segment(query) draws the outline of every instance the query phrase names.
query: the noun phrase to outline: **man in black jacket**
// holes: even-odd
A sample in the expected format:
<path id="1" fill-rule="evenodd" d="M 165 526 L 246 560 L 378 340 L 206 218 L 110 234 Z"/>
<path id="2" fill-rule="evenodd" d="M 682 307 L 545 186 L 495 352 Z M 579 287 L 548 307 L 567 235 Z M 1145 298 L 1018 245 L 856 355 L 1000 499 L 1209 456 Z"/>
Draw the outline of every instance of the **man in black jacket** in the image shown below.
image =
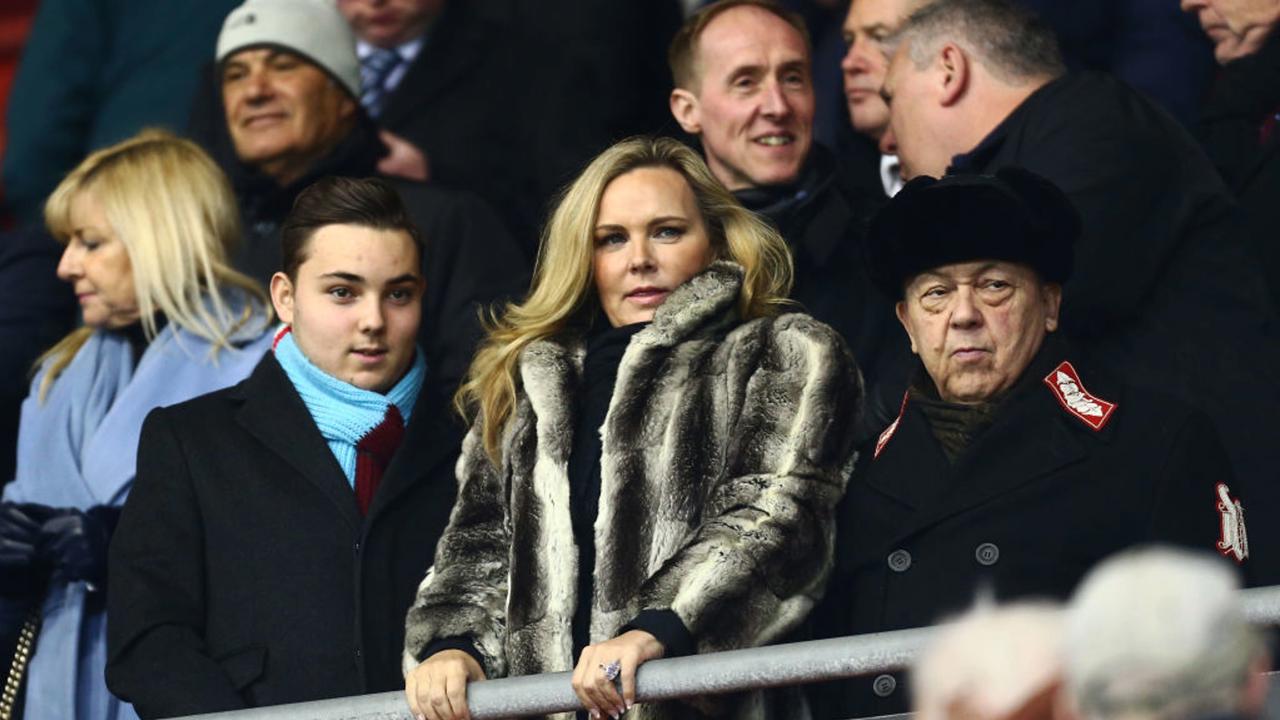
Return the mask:
<path id="1" fill-rule="evenodd" d="M 454 500 L 453 470 L 461 440 L 445 399 L 425 380 L 430 371 L 415 344 L 424 284 L 416 230 L 392 188 L 382 181 L 329 178 L 302 193 L 284 228 L 284 271 L 274 274 L 270 292 L 277 313 L 287 325 L 251 376 L 236 386 L 151 413 L 143 427 L 136 480 L 110 549 L 108 685 L 113 692 L 132 703 L 143 717 L 165 717 L 394 690 L 402 686 L 400 662 L 406 612 L 430 563 Z"/>
<path id="2" fill-rule="evenodd" d="M 1275 32 L 1280 23 L 1280 0 L 1182 0 L 1182 9 L 1196 14 L 1205 32 L 1215 44 L 1215 54 L 1221 68 L 1203 107 L 1199 130 L 1202 145 L 1242 206 L 1245 233 L 1262 265 L 1273 302 L 1280 303 L 1280 243 L 1275 242 L 1280 225 L 1280 147 L 1277 118 L 1280 113 L 1280 35 Z"/>
<path id="3" fill-rule="evenodd" d="M 1204 414 L 1171 397 L 1140 389 L 1055 334 L 1080 226 L 1067 197 L 1042 178 L 1012 167 L 992 176 L 922 177 L 910 182 L 876 219 L 870 236 L 871 272 L 880 290 L 897 301 L 896 312 L 920 361 L 895 419 L 863 452 L 839 511 L 837 565 L 817 625 L 835 637 L 928 625 L 967 608 L 980 595 L 993 594 L 999 599 L 1033 596 L 1065 598 L 1094 563 L 1129 545 L 1160 541 L 1217 551 L 1246 567 L 1250 562 L 1243 510 L 1232 483 L 1230 464 L 1211 422 Z M 872 716 L 906 709 L 900 673 L 842 683 L 831 695 L 819 694 L 820 717 Z"/>
<path id="4" fill-rule="evenodd" d="M 690 17 L 671 44 L 669 58 L 676 85 L 670 97 L 671 112 L 685 131 L 699 138 L 710 169 L 742 203 L 774 222 L 792 249 L 796 268 L 793 297 L 811 315 L 837 329 L 849 344 L 869 385 L 899 363 L 905 352 L 887 304 L 869 287 L 862 265 L 863 225 L 878 203 L 872 196 L 852 188 L 827 150 L 813 143 L 814 94 L 811 80 L 809 40 L 802 20 L 770 0 L 720 0 Z"/>
<path id="5" fill-rule="evenodd" d="M 387 153 L 376 126 L 358 102 L 361 84 L 352 30 L 331 3 L 312 0 L 249 0 L 226 18 L 215 55 L 225 121 L 206 142 L 231 179 L 240 203 L 246 238 L 236 260 L 237 268 L 265 282 L 280 268 L 278 230 L 300 189 L 329 174 L 359 177 L 377 175 L 377 162 Z M 489 206 L 469 193 L 398 179 L 393 183 L 424 236 L 425 309 L 421 340 L 433 370 L 432 381 L 449 393 L 465 372 L 481 332 L 477 318 L 479 307 L 524 293 L 529 271 L 527 256 Z"/>
<path id="6" fill-rule="evenodd" d="M 994 172 L 1001 167 L 1020 166 L 1046 177 L 1066 192 L 1081 215 L 1084 230 L 1076 252 L 1076 271 L 1064 288 L 1063 331 L 1081 346 L 1137 384 L 1167 392 L 1205 411 L 1222 433 L 1238 478 L 1247 485 L 1252 509 L 1265 515 L 1280 511 L 1280 445 L 1273 440 L 1274 408 L 1280 405 L 1280 345 L 1273 310 L 1258 271 L 1234 225 L 1231 195 L 1191 136 L 1162 110 L 1117 80 L 1094 74 L 1066 75 L 1050 29 L 1006 0 L 942 0 L 915 12 L 900 31 L 883 90 L 891 109 L 891 131 L 907 176 Z M 1280 524 L 1256 526 L 1251 585 L 1280 582 Z"/>

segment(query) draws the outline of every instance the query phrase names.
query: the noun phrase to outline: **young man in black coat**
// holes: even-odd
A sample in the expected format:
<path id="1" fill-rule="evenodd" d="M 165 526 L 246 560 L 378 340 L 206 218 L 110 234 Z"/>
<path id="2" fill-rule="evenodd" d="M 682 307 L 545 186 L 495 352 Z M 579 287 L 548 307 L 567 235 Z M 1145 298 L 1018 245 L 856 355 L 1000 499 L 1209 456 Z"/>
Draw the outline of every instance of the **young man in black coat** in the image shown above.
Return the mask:
<path id="1" fill-rule="evenodd" d="M 424 281 L 420 268 L 421 242 L 395 191 L 382 181 L 330 178 L 303 192 L 283 230 L 285 269 L 273 276 L 270 296 L 285 326 L 251 377 L 236 386 L 151 413 L 143 427 L 136 480 L 110 551 L 108 686 L 146 717 L 165 717 L 394 690 L 403 685 L 400 664 L 405 614 L 430 563 L 455 497 L 453 472 L 462 432 L 451 420 L 448 400 L 431 389 L 421 348 L 415 347 Z"/>
<path id="2" fill-rule="evenodd" d="M 216 56 L 220 100 L 202 111 L 213 120 L 196 133 L 230 178 L 240 204 L 245 239 L 235 259 L 236 268 L 266 283 L 280 267 L 279 228 L 300 190 L 329 175 L 360 177 L 379 175 L 379 162 L 388 152 L 376 124 L 359 103 L 362 85 L 352 29 L 333 4 L 306 0 L 248 0 L 228 16 L 218 40 Z M 397 178 L 393 183 L 424 238 L 425 313 L 419 336 L 433 370 L 431 382 L 450 394 L 465 372 L 480 336 L 479 311 L 485 306 L 524 294 L 530 269 L 527 251 L 514 240 L 497 214 L 480 197 L 437 183 L 428 184 Z"/>
<path id="3" fill-rule="evenodd" d="M 817 618 L 830 636 L 870 633 L 933 624 L 970 606 L 978 596 L 1065 598 L 1093 564 L 1128 545 L 1165 541 L 1218 552 L 1247 566 L 1250 561 L 1242 508 L 1227 457 L 1211 421 L 1202 413 L 1169 396 L 1142 390 L 1057 335 L 1063 283 L 1070 277 L 1079 221 L 1064 195 L 1040 177 L 1010 167 L 993 176 L 923 177 L 910 182 L 873 223 L 870 240 L 871 271 L 879 289 L 896 300 L 897 314 L 920 361 L 894 422 L 864 448 L 839 513 L 836 569 Z M 900 673 L 844 682 L 829 695 L 819 695 L 820 717 L 857 717 L 902 712 L 906 698 Z"/>
<path id="4" fill-rule="evenodd" d="M 1083 223 L 1073 276 L 1063 287 L 1063 332 L 1133 383 L 1173 395 L 1205 411 L 1221 432 L 1237 477 L 1249 483 L 1251 506 L 1256 514 L 1280 513 L 1280 443 L 1274 442 L 1275 409 L 1280 403 L 1280 329 L 1259 271 L 1234 223 L 1232 196 L 1191 136 L 1172 118 L 1123 83 L 1099 74 L 1065 74 L 1051 30 L 1006 0 L 944 0 L 915 11 L 899 32 L 883 90 L 891 109 L 890 130 L 907 176 L 992 172 L 1003 167 L 1024 167 L 1052 181 L 1070 197 Z M 1280 523 L 1257 524 L 1250 585 L 1280 583 Z"/>

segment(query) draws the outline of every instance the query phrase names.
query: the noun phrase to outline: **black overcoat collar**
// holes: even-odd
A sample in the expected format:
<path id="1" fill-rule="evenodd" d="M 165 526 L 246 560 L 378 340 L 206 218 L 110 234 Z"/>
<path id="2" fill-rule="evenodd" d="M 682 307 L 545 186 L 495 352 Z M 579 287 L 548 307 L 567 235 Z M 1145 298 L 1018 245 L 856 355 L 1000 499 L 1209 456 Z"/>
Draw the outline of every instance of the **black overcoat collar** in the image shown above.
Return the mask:
<path id="1" fill-rule="evenodd" d="M 1005 141 L 1018 126 L 1037 108 L 1047 102 L 1064 88 L 1069 87 L 1077 78 L 1073 75 L 1064 75 L 1045 84 L 1034 91 L 972 149 L 964 153 L 955 155 L 945 173 L 947 175 L 983 172 L 1002 147 Z"/>
<path id="2" fill-rule="evenodd" d="M 337 513 L 353 532 L 359 532 L 366 521 L 373 521 L 391 503 L 422 478 L 441 475 L 430 471 L 438 464 L 449 459 L 458 450 L 459 432 L 445 414 L 447 409 L 429 383 L 424 384 L 413 411 L 402 443 L 386 472 L 366 518 L 361 518 L 352 488 L 298 393 L 270 351 L 245 382 L 238 386 L 238 396 L 243 403 L 235 418 L 245 430 L 293 467 L 331 501 Z"/>
<path id="3" fill-rule="evenodd" d="M 896 430 L 880 452 L 859 475 L 862 482 L 912 511 L 890 543 L 898 546 L 919 532 L 1085 459 L 1095 443 L 1110 443 L 1117 423 L 1111 422 L 1095 431 L 1062 407 L 1044 380 L 1065 359 L 1078 368 L 1085 364 L 1070 345 L 1050 336 L 999 411 L 995 422 L 975 439 L 970 447 L 953 465 L 948 462 L 919 407 L 907 402 Z M 1119 386 L 1104 374 L 1080 370 L 1086 389 L 1118 405 L 1114 413 L 1124 413 Z M 913 503 L 905 484 L 921 477 L 943 489 L 932 502 Z M 864 548 L 868 556 L 878 555 L 882 548 Z"/>
<path id="4" fill-rule="evenodd" d="M 416 402 L 401 446 L 394 456 L 372 501 L 367 520 L 372 523 L 404 493 L 422 482 L 437 481 L 445 483 L 453 477 L 451 467 L 435 471 L 443 463 L 453 464 L 460 449 L 462 438 L 461 428 L 455 421 L 449 403 L 429 381 L 423 385 Z M 439 488 L 441 501 L 452 505 L 455 493 L 453 486 Z"/>

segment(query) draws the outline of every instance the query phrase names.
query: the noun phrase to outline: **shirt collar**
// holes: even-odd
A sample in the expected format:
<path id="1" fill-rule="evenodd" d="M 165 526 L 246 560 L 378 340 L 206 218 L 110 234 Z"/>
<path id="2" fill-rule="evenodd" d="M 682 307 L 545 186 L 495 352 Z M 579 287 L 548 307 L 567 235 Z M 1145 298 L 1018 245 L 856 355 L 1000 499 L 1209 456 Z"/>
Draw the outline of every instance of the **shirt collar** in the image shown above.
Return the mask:
<path id="1" fill-rule="evenodd" d="M 406 65 L 411 63 L 421 51 L 425 43 L 425 34 L 394 48 L 397 53 Z M 368 43 L 362 40 L 358 40 L 356 48 L 358 58 L 362 60 L 370 54 L 379 49 L 375 46 Z"/>

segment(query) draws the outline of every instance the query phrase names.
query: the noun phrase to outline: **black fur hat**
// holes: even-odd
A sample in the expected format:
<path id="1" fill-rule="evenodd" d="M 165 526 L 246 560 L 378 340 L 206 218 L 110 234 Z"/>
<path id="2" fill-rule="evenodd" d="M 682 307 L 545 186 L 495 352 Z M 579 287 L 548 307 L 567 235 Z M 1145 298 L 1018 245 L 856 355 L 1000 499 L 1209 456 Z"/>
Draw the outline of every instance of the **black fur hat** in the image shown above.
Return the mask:
<path id="1" fill-rule="evenodd" d="M 867 242 L 867 264 L 872 280 L 881 291 L 894 300 L 902 300 L 906 282 L 921 272 L 948 264 L 985 259 L 1019 262 L 1034 268 L 1043 280 L 1062 284 L 1073 270 L 1074 245 L 1081 231 L 1080 218 L 1066 195 L 1048 180 L 1026 170 L 1012 167 L 999 170 L 995 175 L 960 175 L 941 178 L 919 177 L 912 180 L 873 218 Z"/>

